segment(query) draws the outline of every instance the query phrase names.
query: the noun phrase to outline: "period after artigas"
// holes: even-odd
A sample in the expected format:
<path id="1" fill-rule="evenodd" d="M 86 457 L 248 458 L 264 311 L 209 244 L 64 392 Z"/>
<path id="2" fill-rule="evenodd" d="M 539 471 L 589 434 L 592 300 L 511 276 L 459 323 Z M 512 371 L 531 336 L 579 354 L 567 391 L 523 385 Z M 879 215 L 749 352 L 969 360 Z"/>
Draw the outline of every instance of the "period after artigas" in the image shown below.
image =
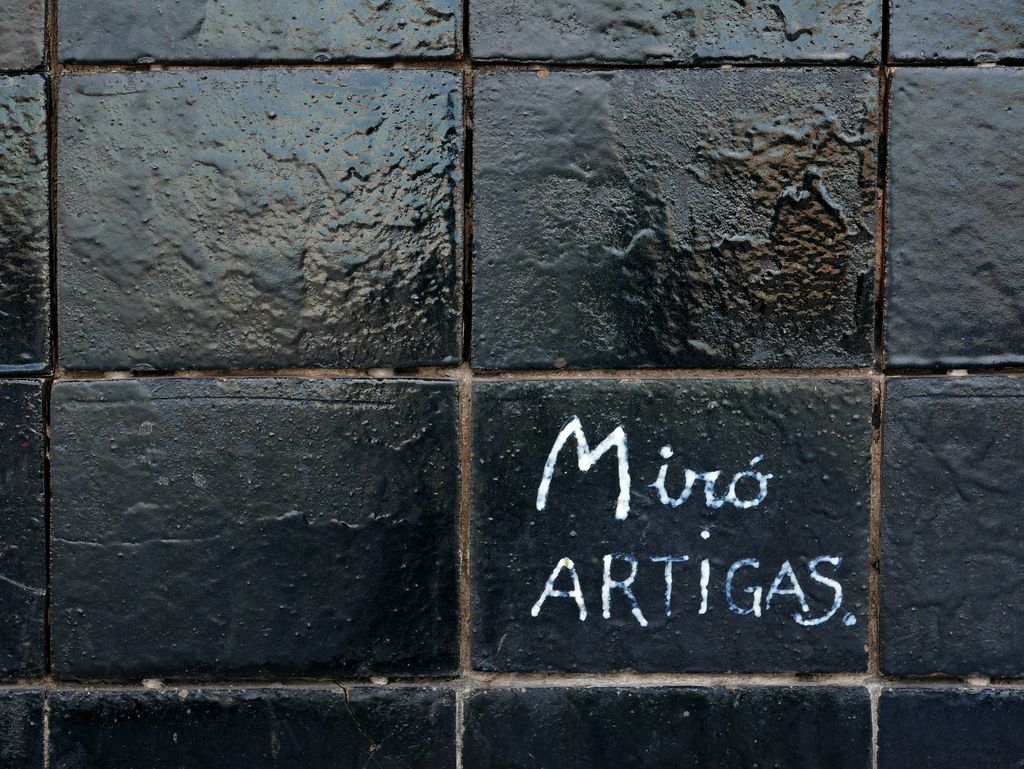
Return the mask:
<path id="1" fill-rule="evenodd" d="M 664 553 L 641 558 L 624 552 L 603 554 L 603 577 L 599 592 L 586 593 L 571 553 L 557 561 L 543 586 L 538 586 L 538 597 L 530 612 L 533 617 L 541 617 L 551 601 L 575 601 L 580 621 L 588 621 L 598 606 L 603 619 L 611 619 L 614 594 L 618 593 L 627 600 L 615 603 L 629 608 L 640 627 L 647 627 L 650 614 L 657 611 L 670 618 L 676 612 L 691 610 L 702 616 L 709 613 L 709 596 L 713 590 L 723 590 L 730 612 L 755 619 L 781 611 L 799 626 L 812 627 L 825 624 L 839 615 L 843 601 L 843 587 L 837 579 L 843 560 L 840 554 L 822 554 L 810 559 L 796 570 L 789 559 L 781 563 L 762 563 L 758 557 L 737 558 L 717 579 L 713 578 L 711 560 L 686 553 Z M 656 478 L 648 484 L 656 498 L 668 508 L 678 508 L 686 504 L 702 504 L 713 509 L 732 508 L 752 514 L 770 496 L 773 474 L 765 471 L 765 456 L 754 456 L 747 467 L 730 475 L 720 470 L 686 468 L 674 462 L 674 451 L 670 445 L 659 449 L 663 463 Z M 575 462 L 579 470 L 587 474 L 609 452 L 615 452 L 615 465 L 610 458 L 600 465 L 606 472 L 617 471 L 619 491 L 613 515 L 618 522 L 629 519 L 631 484 L 627 432 L 619 425 L 591 450 L 581 419 L 572 416 L 558 434 L 544 464 L 536 498 L 536 509 L 544 512 L 558 463 L 572 463 L 570 442 L 575 442 Z M 659 568 L 664 578 L 664 593 L 655 600 L 645 596 L 643 605 L 633 587 L 640 569 Z M 700 602 L 692 607 L 681 607 L 673 603 L 673 580 L 683 578 L 700 579 Z M 812 612 L 805 588 L 831 592 L 831 606 L 816 613 Z M 847 613 L 841 620 L 848 626 L 856 624 L 856 616 Z M 711 534 L 705 529 L 700 536 L 706 540 Z"/>

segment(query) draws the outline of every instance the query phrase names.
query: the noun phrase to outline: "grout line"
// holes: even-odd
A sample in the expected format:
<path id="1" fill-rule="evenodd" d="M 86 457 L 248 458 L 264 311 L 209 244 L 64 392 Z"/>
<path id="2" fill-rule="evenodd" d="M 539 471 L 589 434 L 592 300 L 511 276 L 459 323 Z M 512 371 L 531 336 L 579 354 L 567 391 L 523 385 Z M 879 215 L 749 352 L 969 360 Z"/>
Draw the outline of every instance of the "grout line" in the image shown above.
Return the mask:
<path id="1" fill-rule="evenodd" d="M 879 721 L 879 707 L 880 691 L 881 687 L 876 683 L 867 686 L 870 702 L 870 711 L 871 733 L 870 745 L 871 755 L 871 765 L 872 769 L 878 769 L 878 751 Z"/>
<path id="2" fill-rule="evenodd" d="M 43 769 L 49 769 L 50 765 L 51 742 L 50 735 L 50 699 L 49 692 L 45 691 L 43 695 L 43 708 L 41 738 L 42 742 L 42 763 Z"/>
<path id="3" fill-rule="evenodd" d="M 572 369 L 474 370 L 466 363 L 447 365 L 404 368 L 336 368 L 226 369 L 204 369 L 156 372 L 123 370 L 107 371 L 72 371 L 58 367 L 53 377 L 62 381 L 152 380 L 186 378 L 236 378 L 273 377 L 315 379 L 349 378 L 404 379 L 442 378 L 453 379 L 470 376 L 477 380 L 575 380 L 616 379 L 632 381 L 671 379 L 793 378 L 798 379 L 844 379 L 871 378 L 876 372 L 871 368 L 802 369 L 676 369 L 672 368 L 628 369 Z"/>
<path id="4" fill-rule="evenodd" d="M 464 376 L 458 382 L 459 392 L 460 499 L 460 513 L 458 525 L 459 559 L 459 676 L 465 676 L 471 669 L 471 554 L 470 546 L 472 493 L 472 376 Z"/>
<path id="5" fill-rule="evenodd" d="M 56 372 L 58 341 L 57 304 L 57 171 L 58 167 L 57 146 L 58 102 L 60 67 L 58 51 L 57 0 L 46 0 L 44 8 L 45 16 L 44 42 L 45 50 L 48 181 L 49 247 L 49 359 L 52 372 Z M 44 559 L 45 591 L 43 614 L 43 681 L 48 684 L 52 679 L 52 596 L 51 551 L 52 517 L 51 459 L 51 395 L 54 375 L 52 373 L 43 383 L 43 414 L 44 418 L 43 445 L 44 497 L 43 501 L 44 531 L 43 555 Z M 44 713 L 44 763 L 48 766 L 49 750 L 48 698 Z"/>
<path id="6" fill-rule="evenodd" d="M 370 70 L 407 70 L 493 72 L 531 72 L 542 69 L 554 72 L 602 72 L 622 70 L 639 71 L 687 71 L 717 69 L 786 69 L 790 70 L 841 69 L 877 70 L 882 65 L 877 62 L 843 61 L 736 61 L 717 60 L 694 62 L 580 62 L 533 60 L 472 60 L 466 55 L 459 57 L 428 59 L 417 58 L 397 59 L 338 60 L 331 62 L 312 62 L 306 59 L 194 61 L 168 60 L 150 63 L 105 61 L 60 63 L 61 69 L 71 75 L 92 74 L 125 74 L 155 72 L 176 72 L 280 70 L 284 69 L 335 72 Z M 1015 68 L 1024 66 L 1024 61 L 979 62 L 958 59 L 915 61 L 898 61 L 885 59 L 885 67 L 931 69 L 956 68 Z M 39 72 L 39 67 L 22 70 L 13 70 L 4 74 L 24 74 Z"/>
<path id="7" fill-rule="evenodd" d="M 34 75 L 39 76 L 46 76 L 46 63 L 45 62 L 29 67 L 17 67 L 0 69 L 0 77 L 8 78 L 12 78 L 30 76 Z"/>
<path id="8" fill-rule="evenodd" d="M 472 252 L 473 223 L 472 214 L 473 186 L 473 116 L 475 79 L 471 57 L 470 22 L 470 0 L 462 0 L 462 55 L 466 68 L 463 73 L 462 210 L 462 310 L 461 322 L 463 371 L 459 380 L 460 450 L 460 512 L 458 537 L 459 547 L 459 684 L 455 692 L 455 722 L 454 759 L 455 769 L 463 769 L 464 761 L 466 694 L 466 677 L 472 666 L 472 632 L 471 533 L 472 483 L 472 400 L 473 372 L 470 366 L 472 346 L 472 277 L 473 273 Z"/>
<path id="9" fill-rule="evenodd" d="M 891 38 L 890 34 L 891 22 L 891 0 L 882 0 L 881 4 L 882 8 L 881 29 L 881 68 L 884 69 L 886 65 L 891 62 Z"/>
<path id="10" fill-rule="evenodd" d="M 463 78 L 463 192 L 462 263 L 462 357 L 468 364 L 472 359 L 473 262 L 473 183 L 475 76 L 474 71 L 466 71 Z"/>
<path id="11" fill-rule="evenodd" d="M 1019 365 L 1007 366 L 972 366 L 953 364 L 949 364 L 938 367 L 923 369 L 900 367 L 888 367 L 883 370 L 887 379 L 899 377 L 918 377 L 941 378 L 969 376 L 980 376 L 999 377 L 1024 375 L 1024 366 Z"/>
<path id="12" fill-rule="evenodd" d="M 885 376 L 882 372 L 876 380 L 874 387 L 872 422 L 871 471 L 869 602 L 869 673 L 877 677 L 880 672 L 881 643 L 880 638 L 881 610 L 881 534 L 885 389 Z M 875 314 L 876 356 L 880 370 L 884 370 L 886 352 L 884 326 L 885 285 L 888 217 L 888 171 L 889 73 L 883 66 L 879 72 L 878 207 Z M 888 57 L 888 26 L 883 27 L 883 61 Z M 872 761 L 877 759 L 873 748 Z"/>
<path id="13" fill-rule="evenodd" d="M 884 323 L 885 289 L 888 218 L 889 73 L 885 65 L 889 60 L 889 0 L 883 0 L 881 64 L 878 70 L 879 106 L 877 156 L 877 198 L 875 302 L 874 312 L 876 361 L 880 372 L 873 386 L 871 461 L 870 525 L 869 530 L 869 611 L 868 668 L 870 680 L 877 682 L 880 676 L 881 571 L 880 548 L 880 525 L 882 512 L 883 440 L 886 353 Z M 878 769 L 879 699 L 880 686 L 876 683 L 868 683 L 870 710 L 870 769 Z"/>
<path id="14" fill-rule="evenodd" d="M 880 376 L 873 385 L 871 466 L 870 518 L 869 535 L 870 550 L 869 569 L 869 617 L 868 670 L 870 675 L 878 677 L 880 670 L 880 532 L 882 489 L 882 456 L 884 397 L 884 379 Z"/>
<path id="15" fill-rule="evenodd" d="M 43 535 L 44 580 L 45 592 L 43 604 L 43 680 L 49 680 L 52 673 L 52 614 L 51 536 L 52 528 L 51 450 L 52 441 L 51 414 L 51 402 L 52 380 L 44 380 L 42 384 L 43 412 Z"/>
<path id="16" fill-rule="evenodd" d="M 45 11 L 46 19 L 45 42 L 46 105 L 48 149 L 49 261 L 49 291 L 50 305 L 49 309 L 50 335 L 49 361 L 51 370 L 55 372 L 58 358 L 57 287 L 57 228 L 58 134 L 59 85 L 61 69 L 58 55 L 57 20 L 57 0 L 46 0 Z"/>
<path id="17" fill-rule="evenodd" d="M 463 756 L 465 732 L 465 693 L 462 687 L 455 689 L 455 724 L 454 747 L 454 755 L 455 769 L 463 769 Z"/>
<path id="18" fill-rule="evenodd" d="M 624 381 L 642 381 L 668 379 L 778 379 L 782 378 L 805 379 L 852 379 L 873 377 L 877 371 L 871 367 L 857 368 L 799 368 L 757 369 L 735 368 L 707 369 L 677 368 L 642 368 L 620 369 L 582 368 L 567 369 L 475 370 L 474 374 L 479 379 L 508 380 L 572 380 L 617 379 Z"/>
<path id="19" fill-rule="evenodd" d="M 638 689 L 671 688 L 737 689 L 752 688 L 836 688 L 915 689 L 978 692 L 990 690 L 1024 693 L 1024 678 L 1008 679 L 937 677 L 882 676 L 865 673 L 639 673 L 635 671 L 596 673 L 541 672 L 537 673 L 501 673 L 469 671 L 447 677 L 427 677 L 389 678 L 381 676 L 362 678 L 304 678 L 290 677 L 266 679 L 176 679 L 42 681 L 38 679 L 0 682 L 0 693 L 26 691 L 53 693 L 95 692 L 212 691 L 255 691 L 259 690 L 310 691 L 335 690 L 339 688 L 384 690 L 425 689 L 453 690 L 467 695 L 475 691 L 514 689 L 572 688 L 590 689 L 611 688 L 633 688 Z"/>
<path id="20" fill-rule="evenodd" d="M 550 369 L 471 370 L 468 363 L 404 368 L 290 368 L 268 369 L 209 369 L 154 371 L 139 370 L 77 371 L 59 368 L 49 374 L 43 371 L 0 371 L 0 381 L 54 380 L 59 382 L 76 381 L 153 380 L 207 378 L 230 379 L 257 378 L 290 378 L 313 379 L 362 378 L 383 380 L 436 379 L 457 379 L 468 370 L 475 381 L 580 381 L 616 379 L 626 382 L 725 379 L 802 379 L 806 380 L 871 379 L 880 376 L 887 380 L 898 377 L 947 378 L 951 376 L 992 377 L 1018 377 L 1024 375 L 1024 366 L 994 367 L 944 367 L 936 369 L 890 368 L 807 368 L 755 369 L 733 368 L 709 369 L 663 368 L 606 369 L 598 368 Z"/>
<path id="21" fill-rule="evenodd" d="M 414 69 L 450 71 L 462 69 L 476 72 L 533 71 L 540 69 L 557 72 L 630 70 L 645 71 L 685 71 L 715 69 L 877 69 L 878 63 L 859 61 L 772 61 L 724 60 L 648 62 L 517 60 L 472 60 L 465 51 L 463 56 L 431 59 L 415 58 L 344 60 L 314 62 L 304 59 L 189 61 L 168 59 L 157 62 L 98 61 L 92 62 L 63 62 L 62 67 L 70 74 L 214 71 L 297 69 L 325 71 Z"/>
<path id="22" fill-rule="evenodd" d="M 971 59 L 950 58 L 938 60 L 895 59 L 890 56 L 887 66 L 891 68 L 911 68 L 930 69 L 957 68 L 976 69 L 999 68 L 1008 69 L 1024 67 L 1024 59 L 1008 58 L 996 61 L 982 61 Z"/>

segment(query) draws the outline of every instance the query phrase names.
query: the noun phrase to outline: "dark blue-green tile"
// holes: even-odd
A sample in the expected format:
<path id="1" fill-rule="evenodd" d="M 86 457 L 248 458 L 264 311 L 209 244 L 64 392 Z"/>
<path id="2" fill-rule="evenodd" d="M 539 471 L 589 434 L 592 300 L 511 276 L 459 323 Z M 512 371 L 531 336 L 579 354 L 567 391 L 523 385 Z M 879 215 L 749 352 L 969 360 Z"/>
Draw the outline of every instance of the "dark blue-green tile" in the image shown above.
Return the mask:
<path id="1" fill-rule="evenodd" d="M 1024 692 L 1016 690 L 914 689 L 883 690 L 880 700 L 878 732 L 878 769 L 961 769 L 966 766 L 1007 769 L 1021 766 L 1024 755 Z"/>
<path id="2" fill-rule="evenodd" d="M 134 0 L 62 0 L 59 6 L 61 59 L 73 62 L 102 62 L 167 61 L 202 62 L 264 60 L 319 62 L 419 58 L 428 59 L 451 58 L 461 53 L 461 0 L 390 0 L 384 3 L 361 0 L 178 0 L 174 3 L 139 3 Z"/>
<path id="3" fill-rule="evenodd" d="M 1017 0 L 890 0 L 890 36 L 891 58 L 901 61 L 966 61 L 988 62 L 1004 60 L 1024 60 L 1024 6 Z"/>
<path id="4" fill-rule="evenodd" d="M 45 87 L 44 78 L 35 75 L 0 77 L 0 372 L 42 372 L 48 368 L 50 355 L 49 230 L 49 197 Z"/>
<path id="5" fill-rule="evenodd" d="M 23 70 L 42 66 L 44 50 L 44 0 L 0 0 L 0 70 Z"/>
<path id="6" fill-rule="evenodd" d="M 471 51 L 474 58 L 488 60 L 566 61 L 643 63 L 731 61 L 795 62 L 810 61 L 875 62 L 879 57 L 882 21 L 881 0 L 855 0 L 838 4 L 824 0 L 784 0 L 778 3 L 761 0 L 636 0 L 626 3 L 616 0 L 521 0 L 512 4 L 501 0 L 470 0 Z"/>
<path id="7" fill-rule="evenodd" d="M 5 380 L 0 382 L 0 618 L 0 678 L 18 678 L 40 676 L 44 670 L 44 622 L 46 607 L 44 440 L 45 429 L 43 388 L 40 382 Z"/>

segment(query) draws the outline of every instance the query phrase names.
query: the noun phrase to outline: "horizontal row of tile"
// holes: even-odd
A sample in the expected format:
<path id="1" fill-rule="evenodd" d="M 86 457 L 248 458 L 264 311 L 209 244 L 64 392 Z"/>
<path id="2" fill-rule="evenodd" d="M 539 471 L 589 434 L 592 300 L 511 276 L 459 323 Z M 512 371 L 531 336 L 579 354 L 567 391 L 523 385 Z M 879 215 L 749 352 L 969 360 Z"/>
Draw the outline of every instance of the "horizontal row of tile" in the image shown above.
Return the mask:
<path id="1" fill-rule="evenodd" d="M 59 364 L 77 370 L 136 370 L 408 367 L 457 363 L 463 351 L 463 81 L 457 73 L 416 71 L 217 71 L 71 75 L 60 80 L 56 228 Z M 868 70 L 824 68 L 586 72 L 494 72 L 475 77 L 472 290 L 472 363 L 480 369 L 671 367 L 860 367 L 874 361 L 878 217 L 879 82 Z M 885 285 L 885 358 L 891 367 L 968 367 L 1024 364 L 1024 120 L 1020 120 L 1024 70 L 1011 68 L 897 70 L 889 123 L 888 276 Z M 46 372 L 50 363 L 47 157 L 43 78 L 32 75 L 0 80 L 0 352 L 0 370 Z"/>
<path id="2" fill-rule="evenodd" d="M 882 50 L 883 0 L 800 0 L 735 2 L 731 0 L 636 0 L 627 4 L 610 0 L 469 0 L 469 45 L 473 58 L 483 61 L 539 61 L 647 63 L 844 61 L 878 63 Z M 436 59 L 463 55 L 463 0 L 399 0 L 383 4 L 362 0 L 225 0 L 189 0 L 168 6 L 137 3 L 133 0 L 60 0 L 57 24 L 58 56 L 66 62 L 198 61 Z M 989 61 L 1024 59 L 1024 7 L 1004 0 L 890 0 L 889 29 L 892 61 L 961 60 Z M 0 0 L 0 68 L 32 68 L 43 63 L 44 0 Z"/>
<path id="3" fill-rule="evenodd" d="M 462 474 L 471 471 L 472 662 L 482 671 L 854 672 L 867 670 L 870 620 L 872 425 L 879 409 L 871 380 L 780 378 L 639 381 L 503 381 L 476 383 L 472 393 L 472 466 L 460 470 L 459 405 L 455 383 L 419 380 L 192 378 L 60 382 L 51 389 L 50 662 L 58 679 L 237 678 L 455 674 L 459 648 L 459 526 Z M 1024 450 L 1024 379 L 1006 377 L 892 378 L 886 387 L 881 566 L 881 664 L 884 674 L 1024 677 L 1024 539 L 1019 507 L 1024 481 L 1016 466 Z M 45 605 L 43 384 L 8 380 L 0 385 L 0 511 L 0 672 L 22 678 L 42 673 Z"/>
<path id="4" fill-rule="evenodd" d="M 871 703 L 866 688 L 802 687 L 719 689 L 689 687 L 490 689 L 467 694 L 460 764 L 468 769 L 531 769 L 554 766 L 612 769 L 634 765 L 660 769 L 732 769 L 755 766 L 794 766 L 836 769 L 961 769 L 965 766 L 1016 767 L 1024 750 L 1024 692 L 1015 690 L 883 689 L 878 709 L 877 764 L 873 763 Z M 407 769 L 455 769 L 457 760 L 455 693 L 445 688 L 339 688 L 32 691 L 0 691 L 0 769 L 183 769 L 228 769 L 400 767 Z"/>

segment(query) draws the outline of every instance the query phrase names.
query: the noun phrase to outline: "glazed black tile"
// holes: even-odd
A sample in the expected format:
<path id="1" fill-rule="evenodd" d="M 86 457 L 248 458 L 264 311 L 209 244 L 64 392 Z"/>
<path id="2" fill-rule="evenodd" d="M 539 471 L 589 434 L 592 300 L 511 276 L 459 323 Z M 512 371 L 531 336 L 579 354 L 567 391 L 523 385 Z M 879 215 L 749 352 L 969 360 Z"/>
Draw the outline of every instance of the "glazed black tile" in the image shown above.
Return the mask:
<path id="1" fill-rule="evenodd" d="M 0 769 L 44 769 L 44 695 L 42 690 L 18 689 L 0 690 Z"/>
<path id="2" fill-rule="evenodd" d="M 718 379 L 638 382 L 600 381 L 478 383 L 474 390 L 472 550 L 473 663 L 486 671 L 812 672 L 867 669 L 871 387 L 869 381 Z"/>
<path id="3" fill-rule="evenodd" d="M 641 766 L 651 769 L 735 769 L 739 767 L 829 767 L 833 769 L 868 769 L 871 765 L 871 720 L 867 690 L 825 687 L 716 689 L 680 688 L 586 688 L 539 688 L 494 690 L 470 694 L 466 708 L 464 765 L 473 769 L 534 769 L 538 767 L 585 767 L 601 769 Z"/>
<path id="4" fill-rule="evenodd" d="M 882 691 L 879 708 L 878 769 L 961 769 L 966 766 L 993 767 L 1014 767 L 1020 764 L 1024 749 L 1024 693 L 1019 691 L 896 689 Z"/>
<path id="5" fill-rule="evenodd" d="M 59 137 L 58 248 L 62 365 L 74 369 L 184 369 L 409 366 L 457 362 L 461 353 L 461 77 L 456 73 L 416 70 L 280 70 L 262 69 L 79 75 L 62 77 Z"/>
<path id="6" fill-rule="evenodd" d="M 52 480 L 52 641 L 54 674 L 61 678 L 248 677 L 367 675 L 442 675 L 454 672 L 457 658 L 457 534 L 459 483 L 456 393 L 453 383 L 355 380 L 236 379 L 181 379 L 59 383 L 54 388 Z"/>
<path id="7" fill-rule="evenodd" d="M 455 769 L 455 741 L 454 696 L 451 691 L 432 689 L 372 689 L 334 687 L 317 689 L 230 689 L 143 691 L 94 691 L 54 692 L 50 704 L 50 766 L 54 769 L 178 769 L 357 769 L 363 767 L 418 769 Z"/>
<path id="8" fill-rule="evenodd" d="M 876 192 L 877 81 L 864 69 L 811 69 L 511 72 L 482 73 L 476 80 L 474 107 L 473 365 L 478 368 L 781 367 L 851 367 L 872 362 Z"/>
<path id="9" fill-rule="evenodd" d="M 1002 68 L 898 69 L 893 76 L 888 141 L 889 172 L 888 245 L 885 314 L 887 364 L 893 367 L 949 368 L 1024 364 L 1024 119 L 1024 70 Z"/>
<path id="10" fill-rule="evenodd" d="M 1024 675 L 1024 623 L 1017 609 L 1024 597 L 1024 526 L 1019 509 L 1024 483 L 1018 467 L 1024 451 L 1024 380 L 996 377 L 896 379 L 888 381 L 885 411 L 881 570 L 881 663 L 883 672 L 894 675 L 979 675 L 1005 677 Z"/>

